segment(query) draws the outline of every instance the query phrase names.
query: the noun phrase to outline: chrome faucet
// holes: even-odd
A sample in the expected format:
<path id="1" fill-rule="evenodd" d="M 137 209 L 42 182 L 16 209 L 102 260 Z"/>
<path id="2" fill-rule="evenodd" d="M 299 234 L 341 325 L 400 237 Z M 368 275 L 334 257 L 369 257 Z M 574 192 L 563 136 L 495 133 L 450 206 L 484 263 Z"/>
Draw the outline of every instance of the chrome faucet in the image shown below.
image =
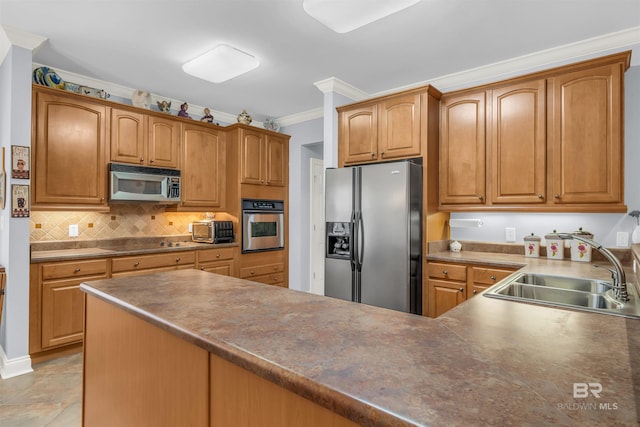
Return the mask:
<path id="1" fill-rule="evenodd" d="M 614 267 L 613 269 L 606 268 L 611 272 L 612 278 L 612 289 L 613 287 L 615 297 L 618 301 L 625 302 L 629 301 L 629 298 L 627 289 L 626 276 L 622 265 L 616 256 L 611 251 L 595 241 L 588 239 L 576 234 L 566 233 L 556 233 L 557 236 L 562 239 L 574 239 L 579 240 L 590 245 L 604 256 Z"/>

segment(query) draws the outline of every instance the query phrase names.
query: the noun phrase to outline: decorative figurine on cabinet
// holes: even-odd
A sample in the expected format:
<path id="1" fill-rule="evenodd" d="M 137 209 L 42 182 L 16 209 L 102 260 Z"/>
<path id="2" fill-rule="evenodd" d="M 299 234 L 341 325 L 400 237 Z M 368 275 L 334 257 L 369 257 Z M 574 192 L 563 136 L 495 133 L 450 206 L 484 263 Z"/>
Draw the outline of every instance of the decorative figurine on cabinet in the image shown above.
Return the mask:
<path id="1" fill-rule="evenodd" d="M 177 115 L 181 117 L 187 118 L 191 118 L 190 115 L 187 113 L 188 105 L 186 102 L 182 104 L 181 103 L 180 110 Z"/>
<path id="2" fill-rule="evenodd" d="M 237 117 L 237 122 L 240 123 L 248 125 L 252 122 L 252 118 L 243 108 L 243 110 Z"/>
<path id="3" fill-rule="evenodd" d="M 140 90 L 135 90 L 132 95 L 132 103 L 135 107 L 149 109 L 151 102 L 151 96 L 149 92 L 144 91 Z"/>
<path id="4" fill-rule="evenodd" d="M 157 104 L 160 111 L 166 113 L 170 113 L 171 101 L 168 101 L 165 100 L 161 101 L 157 101 Z"/>
<path id="5" fill-rule="evenodd" d="M 206 123 L 213 123 L 214 117 L 211 113 L 209 108 L 204 108 L 204 116 L 199 120 Z"/>

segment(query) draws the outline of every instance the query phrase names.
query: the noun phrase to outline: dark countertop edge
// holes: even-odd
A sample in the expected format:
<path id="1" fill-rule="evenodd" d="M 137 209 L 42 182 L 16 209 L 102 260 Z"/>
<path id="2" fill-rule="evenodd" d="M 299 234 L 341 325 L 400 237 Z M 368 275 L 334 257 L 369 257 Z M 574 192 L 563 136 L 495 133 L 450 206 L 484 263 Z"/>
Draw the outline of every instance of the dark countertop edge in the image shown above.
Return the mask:
<path id="1" fill-rule="evenodd" d="M 201 250 L 231 247 L 239 247 L 239 242 L 216 244 L 188 242 L 189 244 L 177 246 L 161 246 L 150 248 L 117 249 L 105 248 L 100 248 L 64 249 L 44 251 L 32 251 L 30 263 L 38 263 L 81 259 L 114 257 L 162 253 L 178 252 L 194 250 Z"/>
<path id="2" fill-rule="evenodd" d="M 360 425 L 367 426 L 423 426 L 420 423 L 390 412 L 382 408 L 298 374 L 241 348 L 216 339 L 215 342 L 206 340 L 157 316 L 94 288 L 82 282 L 79 288 L 85 293 L 122 309 L 127 312 L 201 348 L 298 395 Z"/>

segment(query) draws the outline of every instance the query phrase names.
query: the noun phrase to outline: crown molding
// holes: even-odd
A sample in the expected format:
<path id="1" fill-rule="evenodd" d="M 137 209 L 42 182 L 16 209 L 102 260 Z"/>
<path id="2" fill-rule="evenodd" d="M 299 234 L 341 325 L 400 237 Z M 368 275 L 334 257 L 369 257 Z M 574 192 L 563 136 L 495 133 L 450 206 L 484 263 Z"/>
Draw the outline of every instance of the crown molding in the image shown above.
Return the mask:
<path id="1" fill-rule="evenodd" d="M 350 98 L 355 101 L 360 101 L 371 97 L 368 93 L 357 88 L 335 77 L 332 77 L 313 83 L 321 92 L 326 93 L 334 92 Z"/>
<path id="2" fill-rule="evenodd" d="M 0 62 L 2 62 L 8 53 L 12 44 L 32 51 L 36 49 L 47 40 L 47 38 L 39 35 L 28 33 L 10 26 L 0 25 Z"/>
<path id="3" fill-rule="evenodd" d="M 288 115 L 277 119 L 277 120 L 281 127 L 288 126 L 312 120 L 318 119 L 324 117 L 324 111 L 323 107 L 318 107 L 318 108 L 299 113 Z"/>

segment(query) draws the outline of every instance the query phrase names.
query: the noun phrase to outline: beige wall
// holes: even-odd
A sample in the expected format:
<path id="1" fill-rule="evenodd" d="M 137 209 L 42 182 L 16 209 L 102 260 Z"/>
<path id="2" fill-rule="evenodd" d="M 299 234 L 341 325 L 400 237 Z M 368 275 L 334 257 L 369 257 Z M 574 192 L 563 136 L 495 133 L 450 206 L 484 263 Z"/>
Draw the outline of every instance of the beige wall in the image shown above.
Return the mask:
<path id="1" fill-rule="evenodd" d="M 72 212 L 32 211 L 30 221 L 30 242 L 36 242 L 66 240 L 89 240 L 113 238 L 162 236 L 188 234 L 188 226 L 190 222 L 204 218 L 204 213 L 185 213 L 165 212 L 165 206 L 138 204 L 136 205 L 128 205 L 112 206 L 110 213 L 92 212 Z M 78 224 L 79 236 L 71 238 L 68 233 L 70 224 Z M 215 218 L 228 219 L 224 214 L 217 214 Z"/>

